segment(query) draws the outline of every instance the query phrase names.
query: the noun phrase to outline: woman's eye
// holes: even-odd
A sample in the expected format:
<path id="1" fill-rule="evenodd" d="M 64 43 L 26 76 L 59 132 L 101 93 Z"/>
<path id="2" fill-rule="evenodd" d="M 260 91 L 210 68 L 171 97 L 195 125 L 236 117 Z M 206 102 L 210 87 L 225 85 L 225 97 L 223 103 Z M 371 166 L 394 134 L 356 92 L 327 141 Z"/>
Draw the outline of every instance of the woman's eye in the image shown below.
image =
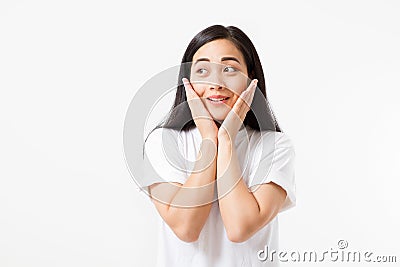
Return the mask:
<path id="1" fill-rule="evenodd" d="M 230 66 L 224 68 L 225 73 L 226 72 L 234 72 L 237 70 L 233 67 L 228 67 Z"/>
<path id="2" fill-rule="evenodd" d="M 199 69 L 197 71 L 198 74 L 203 74 L 207 73 L 207 70 L 203 68 Z"/>

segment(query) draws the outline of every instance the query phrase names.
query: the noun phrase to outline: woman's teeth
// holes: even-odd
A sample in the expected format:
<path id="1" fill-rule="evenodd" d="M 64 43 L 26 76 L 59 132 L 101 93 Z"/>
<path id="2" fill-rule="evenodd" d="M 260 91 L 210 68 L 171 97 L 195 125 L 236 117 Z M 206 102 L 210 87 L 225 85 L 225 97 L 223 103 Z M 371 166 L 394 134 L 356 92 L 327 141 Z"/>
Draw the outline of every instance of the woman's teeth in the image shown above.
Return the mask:
<path id="1" fill-rule="evenodd" d="M 219 102 L 227 99 L 230 97 L 226 97 L 224 98 L 207 98 L 210 100 L 215 102 Z"/>

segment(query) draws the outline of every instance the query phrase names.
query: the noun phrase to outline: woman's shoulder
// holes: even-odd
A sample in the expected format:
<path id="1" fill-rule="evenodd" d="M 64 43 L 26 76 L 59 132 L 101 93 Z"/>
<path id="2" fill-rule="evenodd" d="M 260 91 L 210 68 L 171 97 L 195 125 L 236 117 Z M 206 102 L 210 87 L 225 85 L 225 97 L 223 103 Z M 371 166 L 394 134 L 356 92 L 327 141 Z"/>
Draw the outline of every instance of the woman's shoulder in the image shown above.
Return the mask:
<path id="1" fill-rule="evenodd" d="M 273 133 L 275 142 L 280 147 L 294 147 L 294 145 L 292 139 L 289 135 L 289 134 L 282 132 L 275 132 Z"/>
<path id="2" fill-rule="evenodd" d="M 290 135 L 284 132 L 270 131 L 259 131 L 252 129 L 250 129 L 250 135 L 252 139 L 255 139 L 257 144 L 260 145 L 273 145 L 276 147 L 282 147 L 293 148 L 294 150 L 294 144 Z"/>
<path id="3" fill-rule="evenodd" d="M 193 128 L 185 130 L 180 130 L 171 128 L 159 127 L 154 129 L 147 135 L 147 136 L 146 140 L 156 139 L 161 140 L 173 140 L 181 142 L 196 138 L 198 134 L 197 128 Z"/>

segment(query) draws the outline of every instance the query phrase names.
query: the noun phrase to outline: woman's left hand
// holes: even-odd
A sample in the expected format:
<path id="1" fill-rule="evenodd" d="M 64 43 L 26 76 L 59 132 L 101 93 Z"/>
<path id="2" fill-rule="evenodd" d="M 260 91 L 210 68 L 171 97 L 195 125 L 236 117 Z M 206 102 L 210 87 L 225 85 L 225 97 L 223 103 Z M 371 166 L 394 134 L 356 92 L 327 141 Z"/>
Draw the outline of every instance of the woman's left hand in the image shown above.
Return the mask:
<path id="1" fill-rule="evenodd" d="M 252 102 L 257 85 L 258 80 L 254 79 L 245 91 L 243 91 L 226 117 L 219 129 L 218 134 L 218 141 L 219 139 L 234 141 L 238 132 L 242 125 L 247 113 L 250 109 L 250 106 Z"/>

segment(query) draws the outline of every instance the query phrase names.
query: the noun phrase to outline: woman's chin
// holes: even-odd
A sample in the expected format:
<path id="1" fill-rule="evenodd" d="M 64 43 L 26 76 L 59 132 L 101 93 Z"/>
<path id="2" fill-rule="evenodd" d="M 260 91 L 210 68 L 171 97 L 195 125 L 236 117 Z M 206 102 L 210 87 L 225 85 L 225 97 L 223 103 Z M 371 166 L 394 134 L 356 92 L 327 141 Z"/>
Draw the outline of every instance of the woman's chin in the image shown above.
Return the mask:
<path id="1" fill-rule="evenodd" d="M 217 109 L 215 108 L 208 108 L 209 111 L 211 116 L 214 120 L 219 122 L 222 123 L 225 119 L 230 111 L 231 110 L 230 107 L 226 106 L 227 107 L 221 107 Z"/>
<path id="2" fill-rule="evenodd" d="M 216 114 L 212 112 L 210 112 L 210 114 L 214 121 L 219 122 L 221 125 L 222 123 L 225 119 L 227 115 L 227 113 L 223 112 L 225 113 L 218 113 Z"/>

